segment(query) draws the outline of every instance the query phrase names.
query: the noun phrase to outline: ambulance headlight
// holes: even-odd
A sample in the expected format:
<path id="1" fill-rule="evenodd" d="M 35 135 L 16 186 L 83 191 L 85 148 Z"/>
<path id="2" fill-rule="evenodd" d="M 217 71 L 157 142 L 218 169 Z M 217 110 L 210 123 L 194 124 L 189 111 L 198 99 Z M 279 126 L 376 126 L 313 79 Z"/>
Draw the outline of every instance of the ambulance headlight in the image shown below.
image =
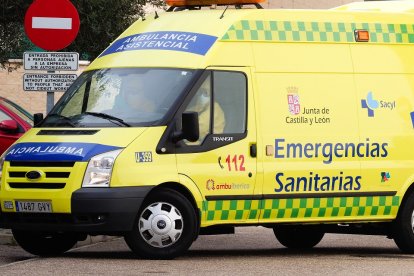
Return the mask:
<path id="1" fill-rule="evenodd" d="M 115 161 L 118 156 L 122 150 L 117 150 L 108 152 L 94 156 L 89 162 L 85 174 L 82 185 L 82 187 L 109 187 L 112 172 Z"/>

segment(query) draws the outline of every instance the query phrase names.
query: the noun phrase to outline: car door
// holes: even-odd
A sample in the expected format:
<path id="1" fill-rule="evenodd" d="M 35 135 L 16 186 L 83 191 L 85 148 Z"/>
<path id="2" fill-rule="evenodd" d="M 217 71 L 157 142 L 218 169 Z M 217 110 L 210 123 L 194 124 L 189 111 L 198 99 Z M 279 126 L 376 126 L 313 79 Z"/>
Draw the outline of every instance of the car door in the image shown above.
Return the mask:
<path id="1" fill-rule="evenodd" d="M 253 201 L 256 179 L 257 164 L 256 155 L 256 135 L 253 96 L 251 92 L 251 84 L 249 80 L 250 72 L 248 68 L 208 68 L 190 94 L 192 98 L 184 111 L 198 112 L 200 135 L 198 142 L 190 142 L 185 140 L 176 148 L 178 173 L 183 177 L 188 177 L 197 185 L 204 197 L 202 214 L 205 224 L 232 223 L 253 220 L 257 217 L 257 201 Z"/>

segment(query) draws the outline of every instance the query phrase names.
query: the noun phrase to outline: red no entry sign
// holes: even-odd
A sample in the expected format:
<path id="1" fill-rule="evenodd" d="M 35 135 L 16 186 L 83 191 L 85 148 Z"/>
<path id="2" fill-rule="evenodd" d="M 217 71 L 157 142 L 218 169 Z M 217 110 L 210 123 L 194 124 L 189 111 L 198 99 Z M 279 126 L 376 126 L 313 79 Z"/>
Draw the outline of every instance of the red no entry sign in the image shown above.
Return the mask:
<path id="1" fill-rule="evenodd" d="M 37 46 L 45 50 L 51 50 L 53 51 L 60 50 L 68 46 L 76 37 L 79 30 L 80 22 L 77 10 L 69 0 L 35 0 L 28 9 L 25 16 L 25 31 L 30 40 Z"/>

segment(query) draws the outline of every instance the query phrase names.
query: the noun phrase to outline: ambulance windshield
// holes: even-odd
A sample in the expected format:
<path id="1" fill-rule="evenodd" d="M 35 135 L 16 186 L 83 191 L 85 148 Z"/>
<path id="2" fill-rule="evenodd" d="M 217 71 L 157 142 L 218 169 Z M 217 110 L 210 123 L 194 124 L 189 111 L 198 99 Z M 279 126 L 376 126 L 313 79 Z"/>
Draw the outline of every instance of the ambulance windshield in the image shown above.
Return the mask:
<path id="1" fill-rule="evenodd" d="M 41 125 L 43 127 L 106 127 L 150 126 L 159 125 L 189 84 L 195 75 L 196 70 L 147 68 L 112 68 L 86 72 L 80 75 L 76 82 L 72 85 L 47 116 Z"/>

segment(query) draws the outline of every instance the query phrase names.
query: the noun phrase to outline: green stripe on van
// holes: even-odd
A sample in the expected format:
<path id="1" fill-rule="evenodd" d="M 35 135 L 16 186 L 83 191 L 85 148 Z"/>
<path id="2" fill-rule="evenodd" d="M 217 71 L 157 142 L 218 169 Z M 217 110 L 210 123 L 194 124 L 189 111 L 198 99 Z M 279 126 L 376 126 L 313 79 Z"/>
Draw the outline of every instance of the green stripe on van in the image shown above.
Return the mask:
<path id="1" fill-rule="evenodd" d="M 363 197 L 347 197 L 325 198 L 299 198 L 277 199 L 249 200 L 228 200 L 204 201 L 202 211 L 205 215 L 206 221 L 246 220 L 249 219 L 259 219 L 263 220 L 288 219 L 324 218 L 331 217 L 329 218 L 360 217 L 369 217 L 396 216 L 401 199 L 399 196 L 367 196 Z"/>
<path id="2" fill-rule="evenodd" d="M 224 41 L 265 41 L 288 42 L 317 42 L 344 43 L 355 42 L 354 31 L 358 29 L 364 29 L 369 31 L 370 35 L 370 43 L 381 43 L 400 44 L 405 43 L 407 44 L 414 43 L 414 24 L 396 24 L 374 23 L 352 23 L 330 22 L 314 22 L 292 21 L 264 21 L 242 20 L 231 26 L 221 40 Z"/>

